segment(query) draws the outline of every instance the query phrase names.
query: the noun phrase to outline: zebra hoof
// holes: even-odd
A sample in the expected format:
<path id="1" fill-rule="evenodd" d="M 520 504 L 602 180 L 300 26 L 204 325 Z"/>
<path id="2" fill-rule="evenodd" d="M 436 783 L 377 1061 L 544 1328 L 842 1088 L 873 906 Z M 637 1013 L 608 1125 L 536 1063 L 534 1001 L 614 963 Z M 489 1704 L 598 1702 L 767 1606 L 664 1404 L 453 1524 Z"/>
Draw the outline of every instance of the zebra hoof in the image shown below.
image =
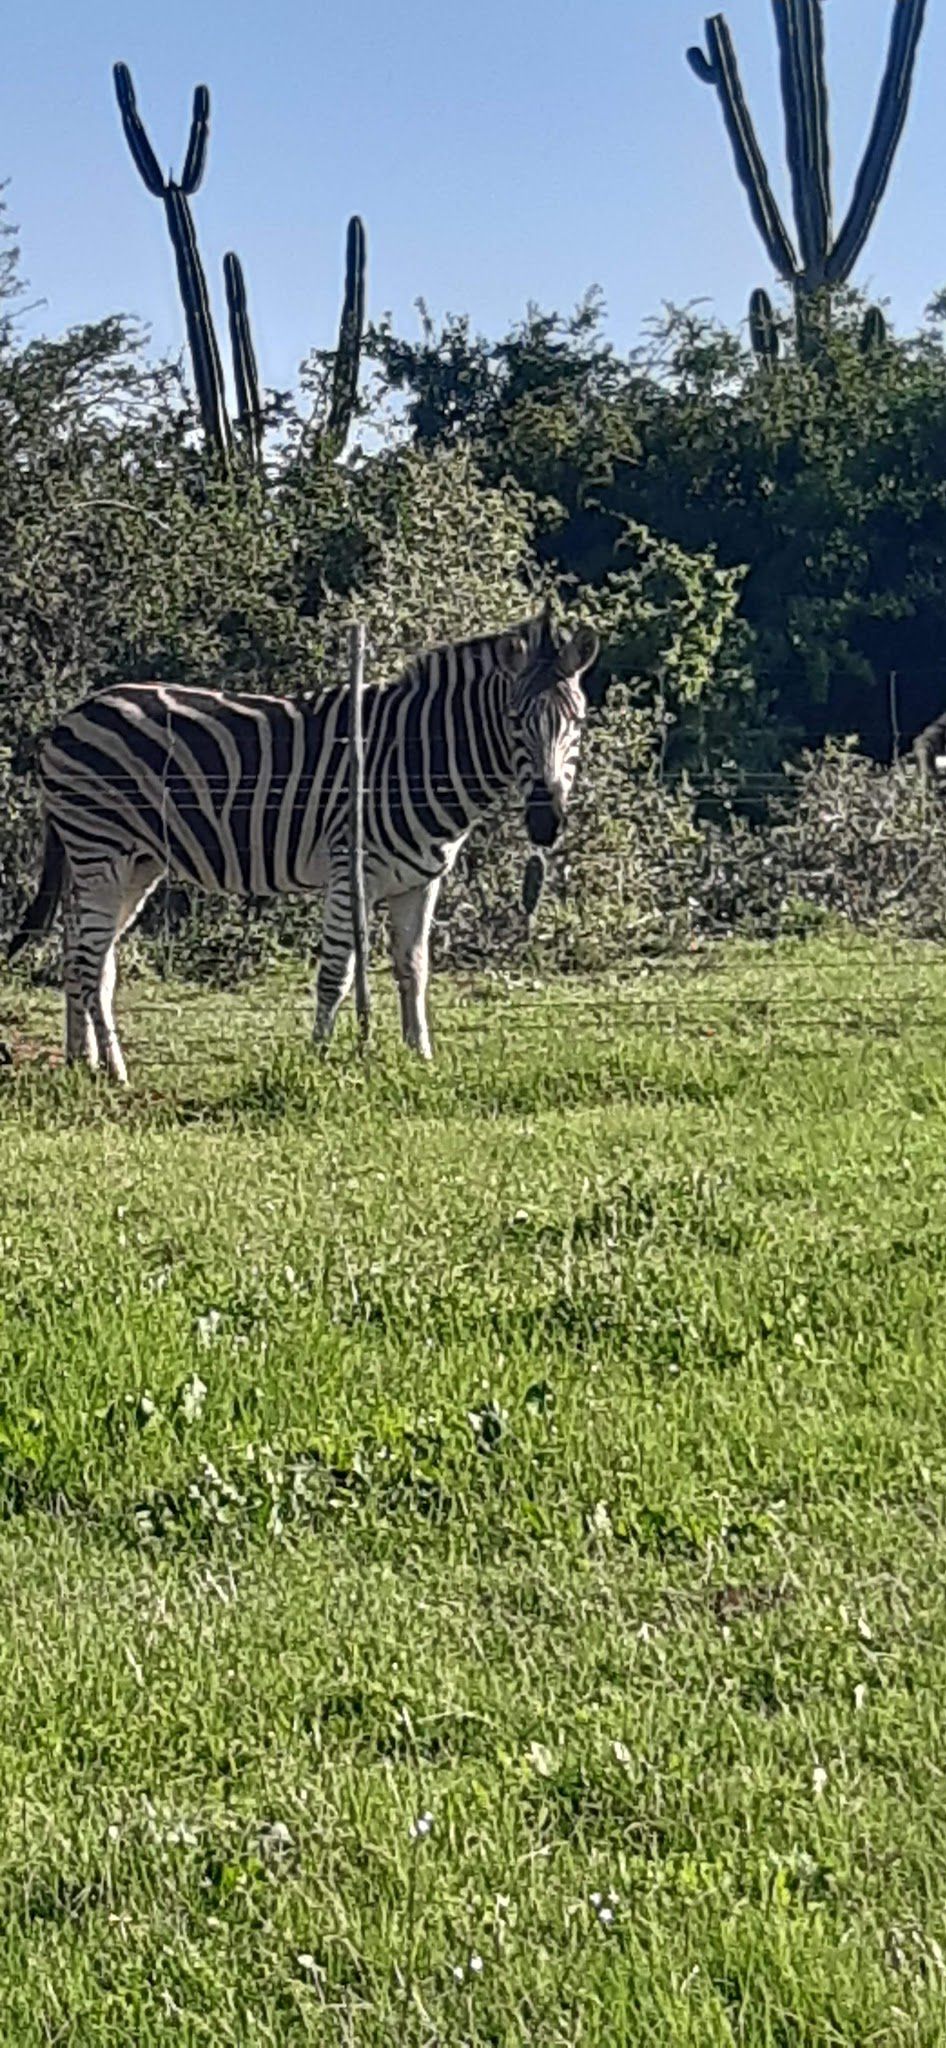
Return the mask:
<path id="1" fill-rule="evenodd" d="M 546 875 L 546 864 L 543 854 L 534 851 L 527 862 L 522 886 L 522 907 L 527 917 L 532 917 L 538 905 L 544 886 Z"/>

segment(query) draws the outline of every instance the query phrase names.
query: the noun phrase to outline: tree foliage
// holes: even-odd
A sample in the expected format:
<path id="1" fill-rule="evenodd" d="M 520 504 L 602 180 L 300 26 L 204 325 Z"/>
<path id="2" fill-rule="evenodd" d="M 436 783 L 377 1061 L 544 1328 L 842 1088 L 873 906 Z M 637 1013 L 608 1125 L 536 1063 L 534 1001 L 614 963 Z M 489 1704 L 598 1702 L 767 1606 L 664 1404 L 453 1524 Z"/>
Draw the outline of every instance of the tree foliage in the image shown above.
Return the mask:
<path id="1" fill-rule="evenodd" d="M 897 673 L 902 735 L 916 731 L 946 699 L 946 371 L 940 303 L 920 334 L 862 351 L 862 307 L 852 293 L 840 303 L 816 368 L 790 354 L 774 373 L 735 335 L 698 311 L 670 311 L 653 328 L 646 346 L 623 359 L 603 337 L 598 302 L 589 301 L 567 320 L 534 312 L 495 346 L 474 335 L 463 319 L 425 325 L 414 343 L 377 328 L 370 343 L 383 380 L 400 395 L 405 429 L 419 446 L 468 439 L 494 482 L 509 476 L 537 499 L 537 552 L 556 574 L 601 589 L 624 567 L 640 526 L 658 548 L 679 547 L 688 565 L 713 560 L 715 575 L 739 577 L 741 638 L 728 627 L 715 654 L 717 688 L 726 672 L 744 711 L 739 722 L 756 755 L 766 733 L 776 747 L 853 730 L 878 753 L 889 745 L 888 678 Z M 755 711 L 748 719 L 739 670 L 748 652 L 755 685 Z M 647 658 L 630 642 L 623 651 L 629 671 Z"/>
<path id="2" fill-rule="evenodd" d="M 228 478 L 206 464 L 195 411 L 177 365 L 150 363 L 135 329 L 115 318 L 55 338 L 21 343 L 14 316 L 15 260 L 11 251 L 1 276 L 9 314 L 0 320 L 0 806 L 0 918 L 9 926 L 31 884 L 36 839 L 35 791 L 28 772 L 38 736 L 63 708 L 97 686 L 151 678 L 305 692 L 344 673 L 344 631 L 355 613 L 366 622 L 373 673 L 393 673 L 419 645 L 514 623 L 535 607 L 553 579 L 539 544 L 550 514 L 532 487 L 505 472 L 470 434 L 407 438 L 383 432 L 383 402 L 366 422 L 365 446 L 343 465 L 310 429 L 308 395 L 280 402 L 280 434 L 264 479 L 245 470 Z M 711 558 L 659 540 L 636 523 L 626 529 L 623 556 L 588 590 L 566 575 L 560 589 L 567 610 L 591 617 L 606 636 L 618 674 L 646 668 L 682 697 L 703 690 L 735 600 L 735 580 L 717 572 Z"/>
<path id="3" fill-rule="evenodd" d="M 792 356 L 761 366 L 743 340 L 695 310 L 666 312 L 641 348 L 624 357 L 603 337 L 601 305 L 593 296 L 566 319 L 533 311 L 502 340 L 489 343 L 463 319 L 423 323 L 414 341 L 378 326 L 369 337 L 374 376 L 362 405 L 361 440 L 342 464 L 311 429 L 311 391 L 333 375 L 330 357 L 312 358 L 296 395 L 272 396 L 266 474 L 213 475 L 178 365 L 149 362 L 139 334 L 117 318 L 29 344 L 17 335 L 15 252 L 0 239 L 0 922 L 10 924 L 30 884 L 35 854 L 35 795 L 28 769 L 37 736 L 59 710 L 90 689 L 122 679 L 164 679 L 307 692 L 344 672 L 344 631 L 354 614 L 366 620 L 373 674 L 393 673 L 420 644 L 512 623 L 555 588 L 564 612 L 594 624 L 603 639 L 602 685 L 613 684 L 589 752 L 588 827 L 603 849 L 643 757 L 677 770 L 735 762 L 742 773 L 777 767 L 792 747 L 855 731 L 880 755 L 889 748 L 889 675 L 897 671 L 900 733 L 905 742 L 946 702 L 946 359 L 941 302 L 914 337 L 881 334 L 865 354 L 859 302 L 840 303 L 816 370 Z M 474 903 L 491 856 L 473 849 L 458 884 Z M 507 834 L 499 864 L 511 887 L 519 841 Z M 208 911 L 201 929 L 229 932 L 236 911 Z M 254 957 L 244 929 L 240 957 Z"/>

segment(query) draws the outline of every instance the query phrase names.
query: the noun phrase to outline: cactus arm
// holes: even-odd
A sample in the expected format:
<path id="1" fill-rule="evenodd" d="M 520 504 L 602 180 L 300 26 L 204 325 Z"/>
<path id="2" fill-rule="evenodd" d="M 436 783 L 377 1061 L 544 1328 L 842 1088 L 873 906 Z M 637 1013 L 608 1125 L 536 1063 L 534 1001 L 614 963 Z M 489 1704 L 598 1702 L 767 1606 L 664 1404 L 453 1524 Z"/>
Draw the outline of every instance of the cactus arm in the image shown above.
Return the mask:
<path id="1" fill-rule="evenodd" d="M 124 133 L 134 162 L 148 190 L 155 196 L 163 197 L 165 192 L 165 180 L 139 115 L 130 71 L 124 63 L 116 63 L 113 68 L 113 77 Z"/>
<path id="2" fill-rule="evenodd" d="M 686 52 L 687 60 L 698 79 L 702 82 L 711 85 L 715 85 L 716 75 L 713 65 L 700 46 L 692 46 Z"/>
<path id="3" fill-rule="evenodd" d="M 237 256 L 231 252 L 224 257 L 224 270 L 230 334 L 239 419 L 254 467 L 259 468 L 262 462 L 263 436 L 263 420 L 257 363 L 252 339 L 243 271 Z"/>
<path id="4" fill-rule="evenodd" d="M 749 316 L 750 336 L 753 349 L 758 358 L 772 367 L 777 363 L 780 352 L 780 337 L 770 298 L 764 290 L 758 289 L 751 294 Z"/>
<path id="5" fill-rule="evenodd" d="M 863 249 L 884 194 L 906 120 L 916 58 L 926 11 L 926 0 L 896 0 L 888 55 L 871 132 L 848 212 L 826 266 L 827 282 L 835 284 L 847 281 Z"/>
<path id="6" fill-rule="evenodd" d="M 689 52 L 689 62 L 699 78 L 713 84 L 719 98 L 738 174 L 748 196 L 752 217 L 775 270 L 788 282 L 797 275 L 797 262 L 792 243 L 771 188 L 768 173 L 743 90 L 731 35 L 724 18 L 718 14 L 706 22 L 709 57 L 702 52 Z"/>
<path id="7" fill-rule="evenodd" d="M 186 196 L 192 196 L 199 188 L 205 170 L 209 135 L 210 97 L 207 87 L 199 84 L 194 93 L 191 128 L 184 168 L 180 180 L 181 189 Z"/>
<path id="8" fill-rule="evenodd" d="M 888 336 L 887 323 L 883 313 L 879 307 L 870 307 L 865 314 L 859 337 L 860 352 L 865 357 L 873 357 L 885 346 Z"/>
<path id="9" fill-rule="evenodd" d="M 360 354 L 365 317 L 366 243 L 365 228 L 359 216 L 353 216 L 349 224 L 346 251 L 346 295 L 351 304 L 351 328 Z"/>
<path id="10" fill-rule="evenodd" d="M 353 216 L 349 223 L 347 236 L 345 293 L 340 324 L 327 429 L 330 438 L 337 444 L 343 445 L 349 431 L 356 401 L 365 313 L 365 285 L 366 243 L 363 223 L 358 216 Z"/>
<path id="11" fill-rule="evenodd" d="M 226 408 L 222 367 L 188 197 L 199 186 L 206 163 L 210 104 L 207 88 L 199 85 L 194 92 L 191 128 L 182 183 L 164 177 L 138 113 L 129 67 L 119 62 L 113 68 L 113 78 L 124 131 L 133 160 L 148 190 L 163 201 L 174 253 L 200 413 L 208 446 L 218 455 L 225 470 L 230 466 L 231 434 Z"/>
<path id="12" fill-rule="evenodd" d="M 785 115 L 787 152 L 802 263 L 807 288 L 816 289 L 822 284 L 831 243 L 831 174 L 822 0 L 772 0 L 780 57 L 782 98 Z"/>
<path id="13" fill-rule="evenodd" d="M 170 183 L 165 199 L 168 224 L 175 255 L 201 418 L 208 444 L 219 456 L 224 466 L 228 466 L 231 444 L 230 428 L 226 410 L 222 368 L 213 325 L 205 277 L 197 246 L 192 217 L 186 196 L 176 184 Z"/>

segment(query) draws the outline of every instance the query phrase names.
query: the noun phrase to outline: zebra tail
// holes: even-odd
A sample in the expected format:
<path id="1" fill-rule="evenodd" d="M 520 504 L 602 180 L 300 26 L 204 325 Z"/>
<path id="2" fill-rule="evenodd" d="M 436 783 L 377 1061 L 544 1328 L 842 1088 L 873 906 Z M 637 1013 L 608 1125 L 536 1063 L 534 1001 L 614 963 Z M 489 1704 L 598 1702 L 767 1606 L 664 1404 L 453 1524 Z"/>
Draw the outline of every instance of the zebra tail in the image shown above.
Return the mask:
<path id="1" fill-rule="evenodd" d="M 52 924 L 63 890 L 65 854 L 62 843 L 52 826 L 47 824 L 42 869 L 38 890 L 7 950 L 7 961 L 12 962 L 27 944 L 48 932 Z"/>

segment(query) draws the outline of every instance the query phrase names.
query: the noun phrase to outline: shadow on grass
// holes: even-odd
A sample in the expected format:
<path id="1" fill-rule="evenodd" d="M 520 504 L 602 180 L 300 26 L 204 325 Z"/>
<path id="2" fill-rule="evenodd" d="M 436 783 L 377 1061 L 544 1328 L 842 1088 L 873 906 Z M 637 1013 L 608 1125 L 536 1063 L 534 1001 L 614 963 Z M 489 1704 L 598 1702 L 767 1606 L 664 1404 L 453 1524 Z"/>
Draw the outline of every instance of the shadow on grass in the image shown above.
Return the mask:
<path id="1" fill-rule="evenodd" d="M 0 1068 L 0 1123 L 34 1129 L 71 1129 L 101 1126 L 157 1130 L 192 1124 L 254 1129 L 288 1123 L 303 1129 L 384 1120 L 455 1122 L 525 1117 L 560 1110 L 686 1105 L 703 1108 L 727 1101 L 758 1084 L 758 1068 L 750 1047 L 675 1034 L 656 1041 L 651 1029 L 629 1036 L 598 1022 L 585 1030 L 580 1019 L 568 1020 L 552 1039 L 523 1022 L 506 1020 L 448 1042 L 428 1066 L 386 1036 L 363 1057 L 348 1035 L 323 1055 L 297 1043 L 262 1048 L 256 1066 L 227 1047 L 225 1058 L 208 1048 L 191 1048 L 163 1063 L 130 1061 L 130 1084 L 125 1090 L 83 1069 L 46 1066 L 38 1061 Z"/>
<path id="2" fill-rule="evenodd" d="M 513 1069 L 498 1065 L 492 1045 L 462 1064 L 452 1058 L 426 1068 L 401 1051 L 343 1062 L 338 1054 L 325 1063 L 292 1054 L 274 1061 L 217 1099 L 205 1114 L 211 1119 L 251 1125 L 290 1121 L 301 1126 L 347 1121 L 351 1115 L 444 1122 L 529 1116 L 559 1109 L 608 1108 L 658 1104 L 708 1105 L 737 1096 L 750 1077 L 750 1062 L 737 1055 L 722 1063 L 711 1054 L 676 1056 L 672 1051 L 656 1061 L 623 1042 L 583 1051 L 580 1042 L 548 1059 L 544 1048 L 533 1066 L 523 1060 Z"/>

